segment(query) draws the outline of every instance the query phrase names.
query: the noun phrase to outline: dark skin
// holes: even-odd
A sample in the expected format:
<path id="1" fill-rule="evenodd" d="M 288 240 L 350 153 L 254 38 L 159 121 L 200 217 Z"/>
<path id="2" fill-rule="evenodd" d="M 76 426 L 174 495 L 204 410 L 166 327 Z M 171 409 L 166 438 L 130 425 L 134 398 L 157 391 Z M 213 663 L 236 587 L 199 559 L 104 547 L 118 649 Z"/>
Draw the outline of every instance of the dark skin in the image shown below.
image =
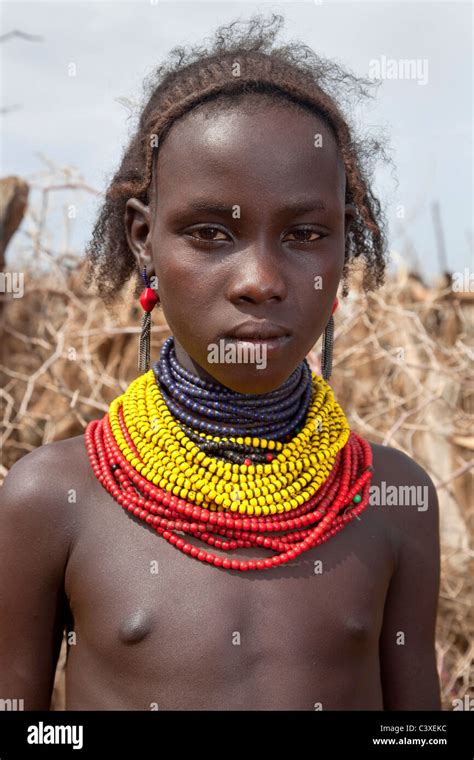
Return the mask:
<path id="1" fill-rule="evenodd" d="M 82 435 L 40 447 L 14 464 L 0 493 L 0 698 L 24 698 L 26 709 L 48 709 L 63 625 L 76 635 L 68 649 L 66 709 L 153 709 L 440 710 L 440 699 L 434 649 L 434 631 L 439 584 L 438 504 L 434 485 L 421 467 L 397 450 L 372 444 L 375 471 L 372 484 L 428 486 L 428 507 L 372 505 L 330 541 L 269 572 L 238 572 L 212 568 L 177 551 L 146 525 L 123 511 L 92 475 Z M 198 111 L 174 125 L 160 151 L 150 208 L 131 198 L 125 215 L 130 244 L 139 264 L 158 276 L 161 304 L 177 343 L 178 358 L 186 368 L 241 392 L 264 393 L 280 386 L 315 343 L 328 319 L 342 270 L 345 236 L 353 213 L 344 203 L 344 174 L 338 151 L 327 128 L 315 116 L 274 104 L 271 111 L 227 111 L 207 121 Z M 286 350 L 270 358 L 266 368 L 207 363 L 207 345 L 236 325 L 249 319 L 266 319 L 291 329 Z M 240 220 L 233 219 L 229 210 L 190 212 L 187 206 L 197 199 L 241 208 Z M 309 198 L 322 200 L 327 209 L 296 214 L 288 207 Z M 238 550 L 234 556 L 249 559 L 261 555 L 261 550 Z M 313 135 L 323 133 L 324 150 L 313 148 Z M 312 287 L 316 275 L 323 275 L 323 290 Z M 195 236 L 198 224 L 209 231 Z"/>

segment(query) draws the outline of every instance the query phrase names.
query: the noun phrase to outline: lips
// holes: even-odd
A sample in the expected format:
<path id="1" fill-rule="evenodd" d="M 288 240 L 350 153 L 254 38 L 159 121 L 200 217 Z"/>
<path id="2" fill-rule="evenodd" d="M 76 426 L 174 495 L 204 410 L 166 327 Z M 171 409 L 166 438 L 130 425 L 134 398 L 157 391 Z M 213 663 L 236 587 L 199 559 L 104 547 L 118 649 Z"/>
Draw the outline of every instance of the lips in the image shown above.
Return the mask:
<path id="1" fill-rule="evenodd" d="M 291 332 L 288 328 L 269 322 L 259 322 L 251 321 L 239 325 L 225 335 L 228 337 L 240 340 L 261 341 L 265 341 L 290 336 Z"/>

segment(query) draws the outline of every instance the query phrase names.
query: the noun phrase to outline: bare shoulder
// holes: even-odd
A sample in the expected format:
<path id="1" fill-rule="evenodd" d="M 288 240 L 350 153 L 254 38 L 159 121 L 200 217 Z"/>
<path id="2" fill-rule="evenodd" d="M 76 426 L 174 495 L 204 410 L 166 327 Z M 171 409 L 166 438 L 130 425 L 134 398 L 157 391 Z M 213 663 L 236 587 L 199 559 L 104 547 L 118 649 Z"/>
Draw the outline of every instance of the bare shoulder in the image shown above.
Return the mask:
<path id="1" fill-rule="evenodd" d="M 17 521 L 28 520 L 29 524 L 44 533 L 49 532 L 53 541 L 54 537 L 67 543 L 73 540 L 77 524 L 77 500 L 75 496 L 79 488 L 91 479 L 91 475 L 83 434 L 60 441 L 44 444 L 21 458 L 11 467 L 0 490 L 0 517 L 5 521 L 11 519 Z"/>
<path id="2" fill-rule="evenodd" d="M 400 547 L 416 544 L 431 550 L 439 543 L 439 507 L 436 489 L 431 478 L 424 468 L 412 458 L 398 449 L 371 443 L 374 469 L 371 488 L 371 504 L 378 506 L 388 528 L 394 535 Z"/>
<path id="3" fill-rule="evenodd" d="M 426 488 L 430 491 L 431 495 L 436 495 L 436 490 L 431 478 L 425 469 L 412 458 L 402 451 L 395 448 L 374 443 L 370 443 L 373 453 L 374 481 L 384 482 L 389 485 Z"/>
<path id="4" fill-rule="evenodd" d="M 16 461 L 9 471 L 2 487 L 7 490 L 14 489 L 20 489 L 26 493 L 29 489 L 36 492 L 40 500 L 46 496 L 49 501 L 61 489 L 61 485 L 68 483 L 71 475 L 76 474 L 86 475 L 88 459 L 83 434 L 81 434 L 70 438 L 45 444 L 33 450 Z"/>
<path id="5" fill-rule="evenodd" d="M 409 479 L 414 481 L 414 484 L 420 484 L 424 483 L 433 485 L 429 475 L 424 468 L 411 457 L 402 451 L 396 448 L 370 442 L 373 453 L 374 465 L 375 469 L 379 468 L 396 480 L 397 474 L 402 476 L 403 480 Z"/>

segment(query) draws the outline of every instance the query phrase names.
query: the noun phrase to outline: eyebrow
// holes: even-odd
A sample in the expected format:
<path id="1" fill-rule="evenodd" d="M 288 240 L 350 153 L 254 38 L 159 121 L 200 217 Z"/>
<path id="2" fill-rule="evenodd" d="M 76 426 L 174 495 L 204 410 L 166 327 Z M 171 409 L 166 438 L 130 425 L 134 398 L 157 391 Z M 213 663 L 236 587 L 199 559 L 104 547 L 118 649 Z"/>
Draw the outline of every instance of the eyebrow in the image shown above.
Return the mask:
<path id="1" fill-rule="evenodd" d="M 279 210 L 282 211 L 291 212 L 295 215 L 301 215 L 316 210 L 326 211 L 326 205 L 319 199 L 312 200 L 290 204 Z M 226 205 L 204 200 L 198 200 L 188 203 L 188 209 L 194 211 L 204 211 L 212 213 L 230 213 L 234 205 L 239 204 Z"/>
<path id="2" fill-rule="evenodd" d="M 189 203 L 187 207 L 189 210 L 196 211 L 205 211 L 217 213 L 228 213 L 232 211 L 232 205 L 220 204 L 213 202 L 203 200 L 201 201 L 197 200 Z"/>

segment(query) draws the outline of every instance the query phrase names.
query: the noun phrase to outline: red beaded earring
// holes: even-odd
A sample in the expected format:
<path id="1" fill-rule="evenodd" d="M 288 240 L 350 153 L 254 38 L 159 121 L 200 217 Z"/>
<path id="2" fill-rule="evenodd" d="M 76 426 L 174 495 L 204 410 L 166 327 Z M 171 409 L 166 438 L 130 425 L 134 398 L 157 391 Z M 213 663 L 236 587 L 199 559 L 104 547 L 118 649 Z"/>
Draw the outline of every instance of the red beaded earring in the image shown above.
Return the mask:
<path id="1" fill-rule="evenodd" d="M 322 378 L 326 381 L 330 379 L 332 368 L 333 345 L 334 329 L 334 320 L 333 315 L 338 305 L 338 298 L 336 297 L 334 301 L 329 320 L 323 334 L 321 361 Z"/>
<path id="2" fill-rule="evenodd" d="M 151 312 L 160 299 L 152 288 L 145 266 L 142 273 L 142 277 L 144 281 L 145 287 L 140 296 L 140 303 L 144 309 L 144 313 L 142 318 L 138 357 L 138 369 L 142 372 L 148 371 L 150 363 L 150 346 L 151 324 Z"/>

